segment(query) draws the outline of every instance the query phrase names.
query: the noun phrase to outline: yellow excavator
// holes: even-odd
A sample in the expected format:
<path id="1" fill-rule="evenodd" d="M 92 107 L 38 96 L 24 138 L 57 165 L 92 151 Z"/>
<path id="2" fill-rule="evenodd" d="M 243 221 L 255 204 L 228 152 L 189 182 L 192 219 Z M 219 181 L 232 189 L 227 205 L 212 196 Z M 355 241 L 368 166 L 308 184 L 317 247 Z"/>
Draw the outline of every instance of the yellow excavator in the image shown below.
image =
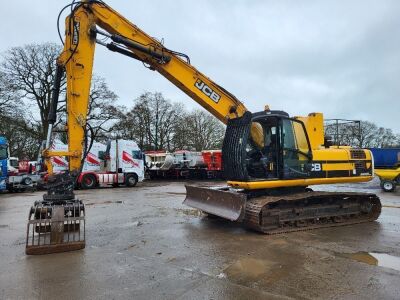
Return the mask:
<path id="1" fill-rule="evenodd" d="M 324 138 L 322 113 L 312 113 L 305 117 L 291 117 L 283 111 L 271 110 L 267 105 L 262 112 L 252 113 L 232 94 L 196 69 L 185 54 L 169 49 L 122 16 L 102 1 L 92 0 L 74 1 L 63 9 L 70 8 L 71 12 L 66 19 L 65 28 L 64 48 L 57 62 L 57 70 L 53 89 L 51 110 L 49 116 L 50 126 L 43 156 L 47 159 L 48 170 L 51 174 L 50 156 L 66 156 L 69 160 L 69 173 L 52 176 L 42 201 L 37 201 L 30 210 L 27 231 L 26 254 L 40 254 L 80 249 L 85 247 L 85 208 L 83 203 L 73 195 L 74 181 L 80 173 L 88 139 L 86 135 L 89 94 L 96 43 L 112 51 L 140 61 L 151 70 L 157 71 L 226 125 L 226 131 L 222 148 L 224 173 L 227 180 L 227 186 L 214 188 L 193 186 L 186 186 L 187 194 L 184 203 L 212 215 L 243 223 L 247 227 L 263 233 L 271 234 L 358 223 L 375 220 L 380 216 L 381 206 L 379 198 L 375 194 L 313 191 L 307 186 L 325 184 L 364 182 L 371 180 L 373 175 L 373 159 L 369 150 L 330 146 Z M 68 151 L 50 151 L 52 127 L 56 120 L 56 111 L 61 79 L 65 71 L 67 80 L 67 117 Z"/>

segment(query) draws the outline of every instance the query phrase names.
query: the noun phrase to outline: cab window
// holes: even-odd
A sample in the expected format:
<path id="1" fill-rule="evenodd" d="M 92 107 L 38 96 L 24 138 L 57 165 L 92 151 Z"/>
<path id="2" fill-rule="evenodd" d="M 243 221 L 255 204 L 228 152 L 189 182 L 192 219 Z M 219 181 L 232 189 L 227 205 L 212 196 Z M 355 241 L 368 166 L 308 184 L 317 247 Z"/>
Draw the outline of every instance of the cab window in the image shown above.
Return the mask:
<path id="1" fill-rule="evenodd" d="M 107 152 L 103 151 L 99 151 L 98 154 L 99 159 L 101 160 L 105 160 L 105 153 Z"/>
<path id="2" fill-rule="evenodd" d="M 19 161 L 16 159 L 10 159 L 9 162 L 10 166 L 15 167 L 13 168 L 18 168 L 19 166 Z"/>
<path id="3" fill-rule="evenodd" d="M 142 159 L 143 157 L 142 152 L 139 150 L 133 150 L 132 153 L 132 157 L 135 159 Z"/>
<path id="4" fill-rule="evenodd" d="M 306 165 L 310 159 L 311 152 L 304 127 L 302 123 L 298 121 L 290 119 L 282 119 L 282 145 L 283 167 L 283 177 L 288 179 L 301 178 L 309 177 L 308 176 Z"/>
<path id="5" fill-rule="evenodd" d="M 7 148 L 6 146 L 0 146 L 0 160 L 6 159 L 8 157 Z"/>

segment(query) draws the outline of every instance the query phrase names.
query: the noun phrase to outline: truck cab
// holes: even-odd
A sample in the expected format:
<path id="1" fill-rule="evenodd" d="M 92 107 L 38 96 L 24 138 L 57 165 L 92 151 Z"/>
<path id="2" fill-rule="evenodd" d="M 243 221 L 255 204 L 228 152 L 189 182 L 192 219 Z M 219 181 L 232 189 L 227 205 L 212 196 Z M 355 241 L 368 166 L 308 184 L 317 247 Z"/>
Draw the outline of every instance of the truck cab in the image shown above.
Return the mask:
<path id="1" fill-rule="evenodd" d="M 4 137 L 0 137 L 0 191 L 6 190 L 7 168 L 8 148 L 6 139 Z"/>
<path id="2" fill-rule="evenodd" d="M 105 171 L 112 173 L 118 173 L 118 182 L 123 182 L 127 185 L 136 185 L 137 182 L 143 181 L 144 177 L 144 156 L 141 150 L 138 146 L 136 142 L 130 140 L 116 139 L 118 140 L 113 140 L 108 143 L 105 155 L 106 155 L 105 164 Z M 135 179 L 137 181 L 134 183 Z"/>
<path id="3" fill-rule="evenodd" d="M 19 161 L 17 157 L 9 157 L 10 152 L 8 148 L 8 143 L 5 137 L 0 137 L 0 162 L 1 166 L 0 177 L 0 190 L 8 190 L 9 192 L 18 191 L 24 191 L 27 189 L 31 189 L 36 188 L 37 184 L 40 179 L 40 176 L 36 174 L 24 172 L 20 172 L 19 165 Z"/>
<path id="4" fill-rule="evenodd" d="M 8 173 L 10 175 L 17 175 L 19 172 L 19 159 L 16 157 L 9 157 L 7 161 Z"/>
<path id="5" fill-rule="evenodd" d="M 78 184 L 81 189 L 90 189 L 99 186 L 114 186 L 124 185 L 128 187 L 133 187 L 139 182 L 143 181 L 144 177 L 144 156 L 141 150 L 135 142 L 130 140 L 117 139 L 108 141 L 106 145 L 99 143 L 94 143 L 85 160 L 82 171 L 78 179 Z"/>

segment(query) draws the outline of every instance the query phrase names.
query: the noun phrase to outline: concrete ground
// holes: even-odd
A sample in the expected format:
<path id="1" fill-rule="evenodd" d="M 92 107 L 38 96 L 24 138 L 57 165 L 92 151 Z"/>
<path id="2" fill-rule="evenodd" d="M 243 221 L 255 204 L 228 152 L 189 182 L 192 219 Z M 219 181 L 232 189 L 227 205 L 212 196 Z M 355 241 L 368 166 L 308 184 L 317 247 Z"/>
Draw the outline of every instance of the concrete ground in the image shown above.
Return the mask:
<path id="1" fill-rule="evenodd" d="M 390 194 L 381 192 L 376 183 L 370 184 L 332 186 L 328 189 L 376 192 L 380 196 L 384 206 L 379 221 L 371 223 L 270 236 L 263 235 L 243 229 L 237 224 L 203 216 L 195 210 L 182 205 L 185 192 L 183 182 L 159 182 L 149 181 L 132 188 L 103 189 L 76 192 L 86 204 L 87 224 L 87 248 L 80 251 L 42 256 L 28 256 L 24 255 L 27 214 L 31 205 L 42 196 L 43 192 L 0 195 L 0 299 L 246 299 L 294 298 L 303 299 L 400 299 L 400 193 Z M 376 253 L 375 258 L 367 253 Z"/>

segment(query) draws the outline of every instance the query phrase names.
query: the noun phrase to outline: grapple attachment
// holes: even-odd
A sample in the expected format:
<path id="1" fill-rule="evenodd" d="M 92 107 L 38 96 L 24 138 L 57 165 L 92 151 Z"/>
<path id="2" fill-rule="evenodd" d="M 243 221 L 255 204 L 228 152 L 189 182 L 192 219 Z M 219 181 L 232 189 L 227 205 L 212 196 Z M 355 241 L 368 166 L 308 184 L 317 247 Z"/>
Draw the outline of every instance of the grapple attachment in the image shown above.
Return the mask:
<path id="1" fill-rule="evenodd" d="M 58 202 L 40 201 L 36 202 L 31 208 L 27 225 L 26 248 L 26 254 L 31 255 L 39 255 L 77 250 L 85 248 L 85 207 L 81 200 L 74 199 L 72 200 Z"/>
<path id="2" fill-rule="evenodd" d="M 232 191 L 229 187 L 215 188 L 198 187 L 186 185 L 186 197 L 183 204 L 193 207 L 210 214 L 234 221 L 242 221 L 245 215 L 246 195 L 243 193 Z"/>

